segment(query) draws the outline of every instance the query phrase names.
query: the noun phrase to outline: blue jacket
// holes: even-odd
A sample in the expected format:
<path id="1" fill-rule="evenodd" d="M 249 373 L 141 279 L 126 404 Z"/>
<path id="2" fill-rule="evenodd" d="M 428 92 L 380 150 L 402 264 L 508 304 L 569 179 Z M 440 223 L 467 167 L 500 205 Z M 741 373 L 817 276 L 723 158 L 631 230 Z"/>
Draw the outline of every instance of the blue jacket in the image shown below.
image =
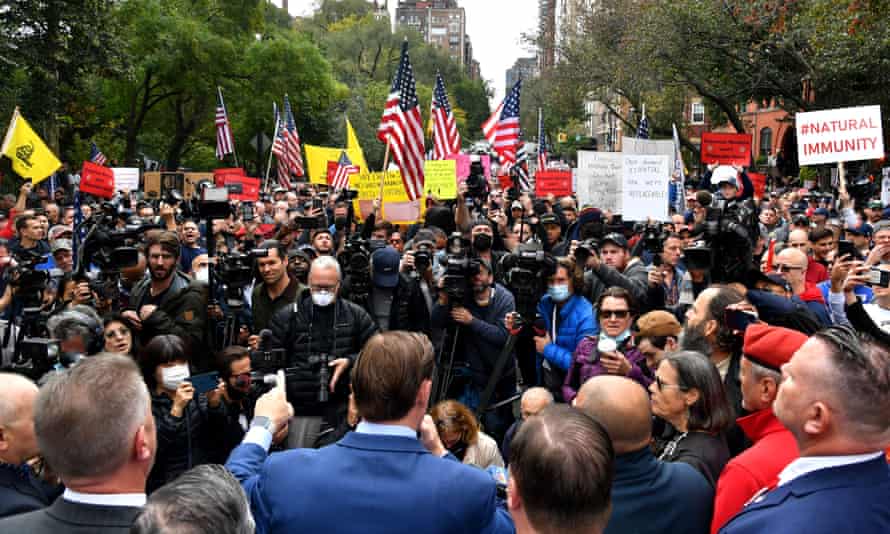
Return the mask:
<path id="1" fill-rule="evenodd" d="M 839 467 L 823 469 L 806 474 L 778 487 L 762 496 L 756 497 L 718 532 L 724 534 L 764 533 L 777 534 L 803 533 L 814 534 L 862 533 L 890 533 L 890 468 L 882 454 L 875 460 Z"/>
<path id="2" fill-rule="evenodd" d="M 250 501 L 258 533 L 395 534 L 448 534 L 453 533 L 508 534 L 514 532 L 513 522 L 503 505 L 497 498 L 495 481 L 483 471 L 460 463 L 453 458 L 438 458 L 429 453 L 417 439 L 400 436 L 375 435 L 352 432 L 335 444 L 321 449 L 295 449 L 269 455 L 258 445 L 244 442 L 232 452 L 226 466 L 241 483 Z"/>
<path id="3" fill-rule="evenodd" d="M 585 297 L 576 294 L 570 298 L 558 313 L 557 324 L 557 336 L 545 348 L 543 357 L 552 364 L 564 371 L 568 370 L 572 360 L 572 356 L 579 342 L 586 336 L 599 334 L 599 326 L 595 319 L 592 305 Z M 545 320 L 548 334 L 553 332 L 553 315 L 554 303 L 549 295 L 545 295 L 539 303 L 537 309 L 538 314 Z"/>
<path id="4" fill-rule="evenodd" d="M 713 490 L 703 476 L 690 465 L 682 462 L 669 463 L 658 461 L 649 448 L 645 448 L 638 451 L 617 455 L 615 459 L 615 474 L 612 490 L 612 512 L 604 534 L 621 534 L 625 533 L 642 534 L 650 533 L 693 534 L 707 534 L 709 530 L 714 496 Z"/>

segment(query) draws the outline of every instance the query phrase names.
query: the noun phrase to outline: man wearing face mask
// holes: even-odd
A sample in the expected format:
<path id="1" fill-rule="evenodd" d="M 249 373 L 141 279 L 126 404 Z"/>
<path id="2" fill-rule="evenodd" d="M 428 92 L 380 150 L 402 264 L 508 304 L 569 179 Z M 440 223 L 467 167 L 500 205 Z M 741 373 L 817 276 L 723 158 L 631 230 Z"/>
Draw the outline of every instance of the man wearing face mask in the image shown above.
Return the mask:
<path id="1" fill-rule="evenodd" d="M 287 397 L 299 415 L 290 424 L 287 444 L 289 448 L 314 446 L 322 434 L 339 426 L 346 416 L 348 389 L 348 380 L 343 376 L 355 360 L 364 343 L 378 330 L 368 312 L 354 303 L 339 297 L 341 282 L 340 265 L 332 256 L 321 256 L 312 263 L 309 274 L 309 290 L 302 293 L 294 303 L 281 309 L 273 315 L 270 325 L 272 335 L 269 348 L 284 348 L 288 356 Z M 322 379 L 326 379 L 326 384 L 321 384 Z"/>
<path id="2" fill-rule="evenodd" d="M 492 268 L 495 281 L 500 284 L 504 284 L 503 274 L 500 270 L 500 261 L 504 255 L 504 252 L 491 250 L 494 244 L 494 230 L 488 221 L 482 220 L 478 220 L 473 226 L 471 232 L 471 240 L 474 256 L 487 262 Z"/>
<path id="3" fill-rule="evenodd" d="M 220 457 L 215 460 L 222 464 L 233 449 L 240 443 L 249 427 L 249 422 L 253 419 L 255 406 L 260 393 L 252 379 L 252 370 L 250 354 L 246 348 L 239 346 L 230 346 L 220 352 L 216 359 L 217 367 L 222 384 L 221 397 L 225 420 L 219 433 L 218 437 L 220 441 L 218 450 Z"/>
<path id="4" fill-rule="evenodd" d="M 454 349 L 455 373 L 458 377 L 453 381 L 448 396 L 458 400 L 473 411 L 478 407 L 481 393 L 485 388 L 494 370 L 497 360 L 509 337 L 509 333 L 502 319 L 516 310 L 513 295 L 500 284 L 495 283 L 491 265 L 484 260 L 477 260 L 479 265 L 472 279 L 472 291 L 463 303 L 450 303 L 448 295 L 441 289 L 431 315 L 433 328 L 443 330 L 452 322 L 457 325 L 457 341 Z M 487 412 L 481 418 L 487 433 L 500 440 L 513 420 L 510 404 Z M 511 396 L 515 391 L 515 363 L 506 365 L 504 374 L 497 383 L 491 405 Z"/>

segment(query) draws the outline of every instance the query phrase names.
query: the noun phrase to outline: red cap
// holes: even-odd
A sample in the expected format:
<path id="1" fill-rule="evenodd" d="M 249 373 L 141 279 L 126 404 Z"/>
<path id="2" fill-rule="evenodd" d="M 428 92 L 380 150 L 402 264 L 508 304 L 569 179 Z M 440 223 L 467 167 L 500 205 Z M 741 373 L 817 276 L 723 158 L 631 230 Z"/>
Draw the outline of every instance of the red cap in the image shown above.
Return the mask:
<path id="1" fill-rule="evenodd" d="M 751 325 L 746 329 L 744 337 L 743 353 L 748 359 L 765 367 L 779 371 L 781 366 L 789 361 L 793 355 L 807 340 L 808 336 L 798 331 L 780 327 L 770 326 L 764 323 L 756 323 Z"/>

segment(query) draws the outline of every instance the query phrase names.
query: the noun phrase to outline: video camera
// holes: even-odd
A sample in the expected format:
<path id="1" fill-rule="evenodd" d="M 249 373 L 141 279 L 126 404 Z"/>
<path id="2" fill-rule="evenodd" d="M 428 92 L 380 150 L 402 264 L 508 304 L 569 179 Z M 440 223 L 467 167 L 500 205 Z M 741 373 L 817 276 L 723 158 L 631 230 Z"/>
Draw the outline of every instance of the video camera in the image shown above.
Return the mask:
<path id="1" fill-rule="evenodd" d="M 469 175 L 465 181 L 467 189 L 466 196 L 475 199 L 481 200 L 488 192 L 488 185 L 485 177 L 484 168 L 481 160 L 481 156 L 477 155 L 470 155 L 471 162 Z"/>
<path id="2" fill-rule="evenodd" d="M 538 302 L 545 292 L 548 279 L 555 274 L 557 264 L 555 258 L 549 253 L 545 251 L 539 243 L 523 243 L 518 246 L 517 251 L 504 257 L 502 262 L 508 287 L 515 297 L 516 310 L 525 321 L 532 322 L 535 315 Z"/>
<path id="3" fill-rule="evenodd" d="M 16 296 L 30 301 L 35 295 L 38 301 L 35 306 L 40 307 L 39 297 L 41 292 L 46 286 L 49 276 L 47 271 L 37 270 L 37 265 L 47 262 L 47 257 L 33 251 L 22 251 L 14 255 L 17 264 L 4 272 L 9 284 L 16 289 Z"/>
<path id="4" fill-rule="evenodd" d="M 472 287 L 472 279 L 479 271 L 481 264 L 480 260 L 469 257 L 469 251 L 470 245 L 468 240 L 464 239 L 459 232 L 455 232 L 448 239 L 446 243 L 446 254 L 445 269 L 442 279 L 442 290 L 447 296 L 450 307 L 462 305 L 468 292 Z"/>
<path id="5" fill-rule="evenodd" d="M 694 246 L 684 249 L 684 256 L 687 269 L 709 270 L 712 283 L 726 283 L 743 279 L 753 266 L 753 250 L 754 242 L 759 232 L 758 221 L 755 211 L 746 201 L 734 201 L 723 201 L 707 208 L 704 222 L 696 225 L 692 233 L 701 239 Z"/>

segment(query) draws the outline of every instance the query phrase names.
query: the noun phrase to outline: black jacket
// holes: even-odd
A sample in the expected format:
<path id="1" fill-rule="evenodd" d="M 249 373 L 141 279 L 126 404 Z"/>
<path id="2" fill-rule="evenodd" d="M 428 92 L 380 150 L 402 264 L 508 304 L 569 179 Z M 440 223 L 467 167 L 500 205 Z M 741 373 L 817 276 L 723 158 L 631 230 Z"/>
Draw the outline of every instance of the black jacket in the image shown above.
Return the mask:
<path id="1" fill-rule="evenodd" d="M 186 343 L 188 352 L 192 357 L 191 364 L 198 373 L 214 369 L 211 351 L 206 342 L 206 319 L 207 285 L 191 280 L 187 275 L 177 271 L 169 288 L 163 296 L 156 309 L 146 320 L 142 321 L 142 328 L 138 335 L 140 346 L 144 346 L 155 336 L 168 334 L 177 335 Z M 147 277 L 137 283 L 132 290 L 129 301 L 129 309 L 138 312 L 150 288 L 151 278 Z"/>
<path id="2" fill-rule="evenodd" d="M 50 507 L 0 520 L 0 533 L 56 534 L 128 534 L 133 523 L 140 512 L 142 508 L 122 506 L 105 506 L 85 504 L 68 501 L 60 497 Z"/>
<path id="3" fill-rule="evenodd" d="M 0 518 L 24 513 L 47 507 L 61 492 L 63 487 L 59 486 L 54 487 L 36 478 L 29 466 L 16 466 L 8 464 L 0 464 Z"/>
<path id="4" fill-rule="evenodd" d="M 181 417 L 177 418 L 170 414 L 173 403 L 171 398 L 165 394 L 152 393 L 152 411 L 156 423 L 157 445 L 156 460 L 147 480 L 147 492 L 152 492 L 192 467 L 218 459 L 220 455 L 217 451 L 220 446 L 218 438 L 225 426 L 225 413 L 221 405 L 215 409 L 208 407 L 205 395 L 200 396 L 188 403 Z"/>
<path id="5" fill-rule="evenodd" d="M 357 304 L 338 297 L 332 305 L 324 307 L 313 306 L 309 290 L 305 290 L 297 302 L 276 312 L 271 321 L 270 328 L 273 334 L 270 344 L 271 348 L 284 348 L 288 357 L 287 384 L 287 397 L 298 414 L 314 416 L 324 415 L 331 424 L 342 414 L 335 415 L 330 411 L 331 407 L 344 408 L 348 392 L 348 376 L 341 376 L 335 392 L 329 395 L 329 402 L 321 405 L 318 400 L 320 362 L 311 360 L 313 356 L 328 355 L 332 359 L 344 357 L 354 362 L 365 343 L 378 330 L 369 314 Z"/>
<path id="6" fill-rule="evenodd" d="M 394 289 L 392 305 L 389 316 L 389 330 L 403 330 L 424 333 L 430 336 L 430 313 L 421 289 L 419 280 L 404 273 L 400 273 L 398 285 Z M 375 323 L 371 300 L 374 290 L 373 286 L 371 290 L 372 294 L 368 296 L 368 302 L 354 302 L 364 308 Z M 347 277 L 343 284 L 342 294 L 349 295 L 351 283 Z"/>

